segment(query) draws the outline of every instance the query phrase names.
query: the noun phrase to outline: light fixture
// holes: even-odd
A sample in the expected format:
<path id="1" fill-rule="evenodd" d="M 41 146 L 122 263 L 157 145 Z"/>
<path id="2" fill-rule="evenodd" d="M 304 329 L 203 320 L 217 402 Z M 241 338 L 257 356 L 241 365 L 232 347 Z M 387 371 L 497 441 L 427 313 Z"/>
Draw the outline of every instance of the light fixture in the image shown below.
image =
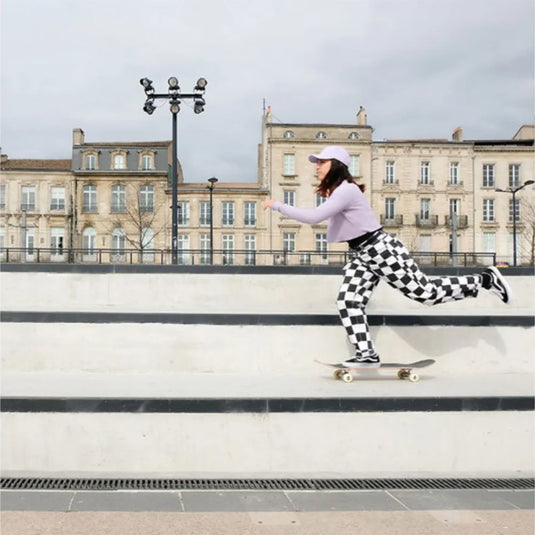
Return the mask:
<path id="1" fill-rule="evenodd" d="M 175 114 L 179 113 L 180 109 L 180 102 L 176 100 L 172 100 L 170 103 L 170 109 L 171 113 Z"/>
<path id="2" fill-rule="evenodd" d="M 194 89 L 194 90 L 199 91 L 204 91 L 207 85 L 207 81 L 206 79 L 201 77 L 202 78 L 199 78 Z"/>
<path id="3" fill-rule="evenodd" d="M 194 103 L 194 113 L 199 114 L 203 112 L 204 111 L 205 101 L 204 99 L 200 98 L 198 99 L 196 99 Z"/>
<path id="4" fill-rule="evenodd" d="M 147 78 L 144 78 L 140 79 L 140 84 L 146 89 L 152 87 L 152 80 L 151 80 Z"/>
<path id="5" fill-rule="evenodd" d="M 170 91 L 171 90 L 177 90 L 179 89 L 179 85 L 178 80 L 177 78 L 173 76 L 168 79 L 168 83 Z"/>
<path id="6" fill-rule="evenodd" d="M 212 186 L 216 183 L 218 182 L 218 178 L 214 177 L 212 177 L 207 180 L 209 181 Z"/>
<path id="7" fill-rule="evenodd" d="M 147 99 L 143 107 L 143 109 L 146 113 L 150 115 L 154 112 L 156 108 L 153 104 L 153 100 L 151 99 Z"/>

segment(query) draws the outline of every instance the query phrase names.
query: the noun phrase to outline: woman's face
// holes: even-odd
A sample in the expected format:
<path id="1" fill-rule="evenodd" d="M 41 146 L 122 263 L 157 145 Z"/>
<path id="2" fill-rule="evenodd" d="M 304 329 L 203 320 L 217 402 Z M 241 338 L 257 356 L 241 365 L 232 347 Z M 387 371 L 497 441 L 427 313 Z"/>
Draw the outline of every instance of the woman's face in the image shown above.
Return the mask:
<path id="1" fill-rule="evenodd" d="M 316 163 L 316 170 L 318 177 L 320 181 L 324 179 L 326 175 L 329 171 L 331 167 L 331 160 L 320 160 L 318 159 Z"/>

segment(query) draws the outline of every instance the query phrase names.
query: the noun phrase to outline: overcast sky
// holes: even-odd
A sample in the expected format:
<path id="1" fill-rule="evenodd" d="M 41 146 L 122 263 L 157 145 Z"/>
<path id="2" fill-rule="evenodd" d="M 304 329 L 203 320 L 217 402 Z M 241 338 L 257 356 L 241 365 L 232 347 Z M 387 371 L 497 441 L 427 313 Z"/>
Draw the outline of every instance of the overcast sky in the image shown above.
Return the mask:
<path id="1" fill-rule="evenodd" d="M 168 76 L 177 75 L 183 92 L 190 92 L 200 75 L 208 79 L 205 113 L 194 115 L 190 101 L 184 101 L 179 116 L 179 154 L 186 181 L 203 181 L 214 175 L 227 182 L 256 180 L 257 155 L 264 98 L 277 122 L 291 122 L 348 124 L 356 122 L 358 107 L 365 106 L 375 141 L 387 138 L 450 138 L 455 127 L 463 126 L 465 139 L 510 139 L 521 125 L 534 123 L 534 0 L 3 0 L 1 8 L 2 51 L 1 148 L 11 158 L 71 158 L 72 128 L 83 128 L 87 142 L 171 140 L 171 114 L 165 100 L 151 117 L 142 111 L 145 95 L 138 79 L 145 76 L 153 80 L 157 92 L 166 92 Z"/>

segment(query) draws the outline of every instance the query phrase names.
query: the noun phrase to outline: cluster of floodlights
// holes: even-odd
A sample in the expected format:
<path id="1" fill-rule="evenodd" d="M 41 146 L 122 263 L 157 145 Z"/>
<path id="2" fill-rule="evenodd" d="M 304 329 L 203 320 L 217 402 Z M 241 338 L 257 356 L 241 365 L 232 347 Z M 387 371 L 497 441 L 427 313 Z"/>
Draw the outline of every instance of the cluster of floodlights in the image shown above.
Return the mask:
<path id="1" fill-rule="evenodd" d="M 178 79 L 173 76 L 168 79 L 168 93 L 164 94 L 156 94 L 151 80 L 147 78 L 141 78 L 140 83 L 144 89 L 147 98 L 143 107 L 143 110 L 150 115 L 155 111 L 156 107 L 154 104 L 155 99 L 160 99 L 162 98 L 169 99 L 170 105 L 170 111 L 174 114 L 179 114 L 181 99 L 193 99 L 194 103 L 193 112 L 199 114 L 203 112 L 205 105 L 204 94 L 208 81 L 204 78 L 199 78 L 193 90 L 194 92 L 189 94 L 181 93 Z"/>

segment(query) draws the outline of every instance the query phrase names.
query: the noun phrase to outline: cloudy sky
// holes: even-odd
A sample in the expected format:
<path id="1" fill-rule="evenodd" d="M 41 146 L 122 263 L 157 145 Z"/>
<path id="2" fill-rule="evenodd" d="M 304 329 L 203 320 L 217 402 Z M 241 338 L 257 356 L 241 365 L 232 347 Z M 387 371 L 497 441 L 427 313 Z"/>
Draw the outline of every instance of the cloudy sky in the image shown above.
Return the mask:
<path id="1" fill-rule="evenodd" d="M 274 119 L 280 122 L 331 123 L 354 123 L 359 106 L 365 106 L 376 140 L 388 138 L 450 138 L 453 129 L 462 125 L 466 139 L 510 139 L 521 125 L 534 123 L 534 71 L 533 0 L 38 0 L 3 0 L 1 8 L 2 49 L 1 148 L 11 158 L 71 158 L 72 128 L 83 128 L 86 141 L 142 141 L 171 139 L 171 115 L 165 100 L 151 117 L 142 111 L 145 96 L 138 79 L 145 76 L 153 80 L 156 92 L 166 92 L 168 76 L 177 75 L 183 92 L 190 92 L 200 76 L 207 78 L 206 112 L 195 116 L 190 101 L 184 101 L 179 116 L 179 155 L 187 181 L 203 181 L 214 175 L 225 181 L 256 181 L 257 145 L 260 139 L 263 104 L 271 106 Z"/>

